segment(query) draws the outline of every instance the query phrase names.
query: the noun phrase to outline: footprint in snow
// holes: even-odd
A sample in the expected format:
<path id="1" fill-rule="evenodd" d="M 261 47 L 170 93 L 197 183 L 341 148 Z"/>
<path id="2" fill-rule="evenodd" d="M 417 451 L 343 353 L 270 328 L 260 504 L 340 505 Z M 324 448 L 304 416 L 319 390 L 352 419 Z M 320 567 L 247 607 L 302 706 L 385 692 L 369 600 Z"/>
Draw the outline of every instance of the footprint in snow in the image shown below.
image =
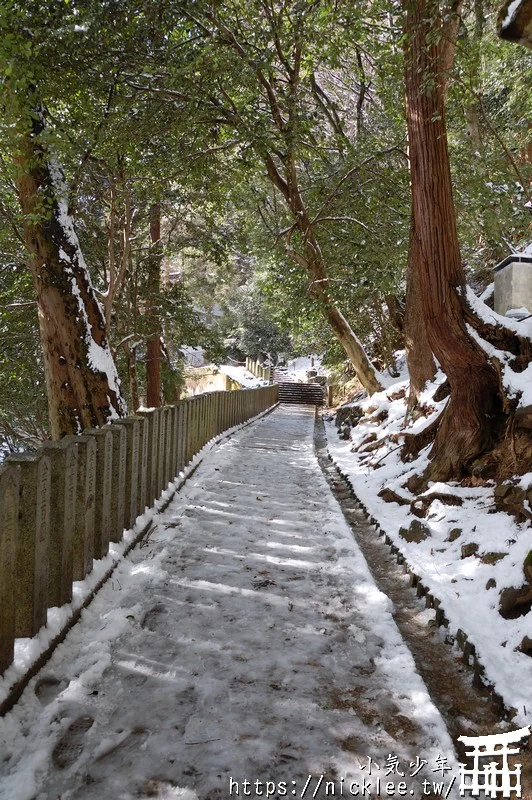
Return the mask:
<path id="1" fill-rule="evenodd" d="M 89 716 L 81 716 L 72 721 L 64 732 L 55 746 L 52 753 L 52 760 L 55 766 L 59 769 L 64 769 L 72 765 L 76 761 L 83 751 L 85 736 L 94 723 L 94 719 Z"/>

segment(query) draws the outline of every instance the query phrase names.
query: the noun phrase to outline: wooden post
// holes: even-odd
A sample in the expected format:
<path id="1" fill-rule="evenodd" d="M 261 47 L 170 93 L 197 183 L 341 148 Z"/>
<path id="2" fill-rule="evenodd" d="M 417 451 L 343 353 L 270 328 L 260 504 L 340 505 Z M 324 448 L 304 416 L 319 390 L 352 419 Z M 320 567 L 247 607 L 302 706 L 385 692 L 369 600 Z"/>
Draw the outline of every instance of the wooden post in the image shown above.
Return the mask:
<path id="1" fill-rule="evenodd" d="M 146 419 L 147 425 L 147 474 L 146 479 L 147 483 L 146 502 L 146 506 L 151 507 L 158 495 L 158 458 L 159 436 L 159 409 L 150 409 L 148 410 L 139 410 L 138 414 Z"/>
<path id="2" fill-rule="evenodd" d="M 50 524 L 51 461 L 49 455 L 45 455 L 42 450 L 34 453 L 15 454 L 8 457 L 6 464 L 20 467 L 18 539 L 15 558 L 15 632 L 17 637 L 32 637 L 47 622 L 48 594 L 48 551 Z"/>
<path id="3" fill-rule="evenodd" d="M 76 509 L 73 540 L 73 581 L 83 580 L 92 568 L 94 553 L 95 518 L 96 512 L 96 470 L 97 446 L 93 437 L 81 435 L 75 437 L 78 448 L 78 471 Z"/>
<path id="4" fill-rule="evenodd" d="M 99 429 L 92 428 L 84 431 L 84 435 L 89 435 L 95 439 L 97 448 L 96 467 L 96 514 L 94 544 L 94 557 L 99 560 L 107 554 L 110 540 L 112 523 L 111 514 L 111 497 L 113 489 L 112 479 L 113 475 L 113 437 L 109 426 Z"/>
<path id="5" fill-rule="evenodd" d="M 76 515 L 77 476 L 78 447 L 75 436 L 68 436 L 58 441 L 47 443 L 43 449 L 51 458 L 52 471 L 51 484 L 50 531 L 48 551 L 49 570 L 48 593 L 48 606 L 59 607 L 72 601 L 74 527 Z"/>
<path id="6" fill-rule="evenodd" d="M 14 465 L 0 467 L 0 675 L 12 664 L 14 656 L 15 626 L 15 563 L 16 545 L 18 538 L 18 523 L 20 480 L 20 468 Z"/>
<path id="7" fill-rule="evenodd" d="M 148 489 L 150 482 L 149 461 L 149 426 L 148 419 L 144 416 L 138 414 L 139 426 L 139 478 L 137 486 L 137 515 L 143 515 L 148 504 Z"/>
<path id="8" fill-rule="evenodd" d="M 127 438 L 127 454 L 125 472 L 124 503 L 124 528 L 131 529 L 138 514 L 138 499 L 139 477 L 140 455 L 140 421 L 139 417 L 131 417 L 125 419 L 113 421 L 113 424 L 122 426 L 125 429 Z"/>

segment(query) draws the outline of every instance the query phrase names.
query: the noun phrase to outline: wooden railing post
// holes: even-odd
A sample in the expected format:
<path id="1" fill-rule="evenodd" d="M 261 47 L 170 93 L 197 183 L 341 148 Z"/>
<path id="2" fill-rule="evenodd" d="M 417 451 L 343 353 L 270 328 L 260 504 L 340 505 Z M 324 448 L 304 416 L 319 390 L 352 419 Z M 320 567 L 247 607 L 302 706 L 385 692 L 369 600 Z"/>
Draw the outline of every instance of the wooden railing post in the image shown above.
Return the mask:
<path id="1" fill-rule="evenodd" d="M 14 653 L 15 629 L 15 564 L 16 546 L 18 538 L 18 530 L 20 475 L 20 468 L 14 465 L 0 467 L 0 675 L 12 664 Z"/>
<path id="2" fill-rule="evenodd" d="M 186 451 L 186 438 L 187 434 L 186 427 L 186 419 L 187 405 L 186 401 L 182 400 L 177 404 L 177 430 L 176 434 L 177 438 L 177 461 L 176 474 L 179 475 L 183 470 L 185 465 Z"/>
<path id="3" fill-rule="evenodd" d="M 123 419 L 115 420 L 112 425 L 119 425 L 125 429 L 127 439 L 124 496 L 124 527 L 129 530 L 134 524 L 135 520 L 138 515 L 138 509 L 139 501 L 138 497 L 140 456 L 140 417 L 130 417 Z"/>
<path id="4" fill-rule="evenodd" d="M 141 415 L 137 415 L 139 422 L 139 468 L 137 490 L 137 515 L 143 515 L 148 504 L 149 465 L 149 427 L 147 418 Z"/>
<path id="5" fill-rule="evenodd" d="M 19 515 L 18 538 L 15 557 L 15 633 L 17 637 L 30 637 L 36 634 L 42 626 L 46 624 L 48 603 L 48 552 L 50 523 L 51 458 L 41 450 L 34 453 L 15 454 L 8 457 L 6 464 L 20 467 Z"/>
<path id="6" fill-rule="evenodd" d="M 166 446 L 166 427 L 167 417 L 165 407 L 161 407 L 154 410 L 158 418 L 158 440 L 157 463 L 157 490 L 156 497 L 159 497 L 162 491 L 166 488 L 165 479 L 165 468 L 166 462 L 165 458 Z"/>
<path id="7" fill-rule="evenodd" d="M 158 496 L 158 459 L 159 437 L 159 418 L 158 409 L 152 409 L 146 410 L 142 409 L 137 413 L 145 418 L 147 425 L 146 437 L 147 439 L 147 473 L 146 506 L 151 507 Z"/>
<path id="8" fill-rule="evenodd" d="M 113 485 L 111 495 L 111 514 L 110 541 L 119 542 L 123 535 L 125 524 L 126 475 L 127 467 L 127 432 L 123 426 L 112 425 L 108 426 L 113 438 L 112 475 Z"/>
<path id="9" fill-rule="evenodd" d="M 101 560 L 108 552 L 112 524 L 111 515 L 111 497 L 113 489 L 112 479 L 113 475 L 113 438 L 110 428 L 107 426 L 100 429 L 93 428 L 85 430 L 84 434 L 93 437 L 96 442 L 97 449 L 96 464 L 96 513 L 94 543 L 94 557 Z"/>
<path id="10" fill-rule="evenodd" d="M 67 436 L 59 441 L 48 443 L 44 446 L 45 453 L 50 456 L 52 468 L 51 487 L 51 510 L 49 545 L 48 550 L 49 569 L 48 592 L 48 606 L 59 607 L 72 601 L 74 527 L 76 516 L 78 446 L 74 436 Z"/>
<path id="11" fill-rule="evenodd" d="M 78 468 L 76 512 L 73 541 L 73 581 L 83 580 L 92 568 L 94 553 L 94 541 L 96 510 L 96 472 L 97 446 L 93 437 L 81 435 L 76 437 L 78 449 Z"/>

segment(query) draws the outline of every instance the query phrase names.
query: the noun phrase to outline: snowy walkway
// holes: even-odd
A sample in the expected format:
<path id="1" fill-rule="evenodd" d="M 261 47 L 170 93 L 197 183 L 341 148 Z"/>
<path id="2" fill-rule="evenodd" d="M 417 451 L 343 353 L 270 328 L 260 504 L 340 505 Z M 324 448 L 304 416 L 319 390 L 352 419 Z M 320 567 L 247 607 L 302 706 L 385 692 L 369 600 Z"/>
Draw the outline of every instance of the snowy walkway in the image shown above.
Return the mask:
<path id="1" fill-rule="evenodd" d="M 354 782 L 360 782 L 359 796 L 375 796 L 390 780 L 396 787 L 394 796 L 424 797 L 421 780 L 438 780 L 437 756 L 453 759 L 450 740 L 393 622 L 390 603 L 376 588 L 313 453 L 314 409 L 281 407 L 214 450 L 157 521 L 149 540 L 123 563 L 10 714 L 0 724 L 0 798 L 12 800 L 129 800 L 152 797 L 209 800 L 233 797 L 266 797 L 266 784 L 253 789 L 243 781 L 272 781 L 269 797 L 356 796 Z M 401 775 L 384 768 L 389 756 L 398 756 Z M 430 763 L 412 778 L 417 757 Z M 381 767 L 368 772 L 369 756 Z M 445 773 L 446 786 L 456 771 Z M 458 796 L 454 785 L 448 797 Z M 405 780 L 407 790 L 396 789 Z"/>

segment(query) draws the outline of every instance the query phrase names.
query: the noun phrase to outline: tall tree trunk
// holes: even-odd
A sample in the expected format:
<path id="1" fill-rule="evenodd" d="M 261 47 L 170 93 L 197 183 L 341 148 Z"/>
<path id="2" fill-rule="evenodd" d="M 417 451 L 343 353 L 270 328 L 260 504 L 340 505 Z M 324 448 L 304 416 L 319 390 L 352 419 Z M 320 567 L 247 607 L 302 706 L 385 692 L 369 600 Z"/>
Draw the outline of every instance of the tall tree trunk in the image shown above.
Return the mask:
<path id="1" fill-rule="evenodd" d="M 303 237 L 303 252 L 296 251 L 287 246 L 287 252 L 297 264 L 305 269 L 311 279 L 310 292 L 318 300 L 320 307 L 334 334 L 343 347 L 356 372 L 357 377 L 364 388 L 370 395 L 384 388 L 360 341 L 344 316 L 330 295 L 328 289 L 328 276 L 325 262 L 310 216 L 299 189 L 295 159 L 292 152 L 285 160 L 286 179 L 280 174 L 271 155 L 266 152 L 262 152 L 269 179 L 280 191 Z"/>
<path id="2" fill-rule="evenodd" d="M 25 242 L 30 255 L 30 266 L 35 286 L 52 438 L 57 439 L 65 435 L 79 433 L 86 427 L 102 426 L 114 418 L 124 416 L 127 411 L 121 392 L 119 379 L 107 339 L 104 315 L 95 295 L 66 204 L 66 190 L 62 170 L 51 158 L 41 140 L 45 125 L 43 109 L 38 105 L 32 114 L 31 129 L 20 137 L 17 157 L 17 186 L 22 213 Z"/>
<path id="3" fill-rule="evenodd" d="M 441 75 L 441 56 L 438 33 L 441 23 L 437 0 L 405 0 L 405 80 L 414 222 L 414 233 L 419 254 L 417 265 L 421 303 L 430 347 L 449 379 L 451 396 L 440 423 L 431 453 L 431 463 L 426 477 L 443 480 L 458 478 L 466 472 L 472 461 L 492 444 L 493 418 L 499 409 L 498 383 L 496 373 L 483 352 L 467 333 L 458 288 L 465 284 L 458 242 L 447 145 L 444 104 L 444 82 Z"/>
<path id="4" fill-rule="evenodd" d="M 419 259 L 418 238 L 414 232 L 414 221 L 412 212 L 411 226 L 407 268 L 407 280 L 404 327 L 406 358 L 410 381 L 408 403 L 408 410 L 413 413 L 418 403 L 419 397 L 426 384 L 435 378 L 436 367 L 429 342 L 422 309 L 419 273 Z"/>
<path id="5" fill-rule="evenodd" d="M 161 377 L 161 325 L 159 309 L 161 258 L 161 210 L 159 204 L 153 204 L 150 209 L 150 232 L 151 252 L 148 260 L 147 303 L 147 319 L 150 334 L 147 343 L 147 362 L 146 366 L 147 388 L 147 407 L 159 407 L 161 403 L 162 384 Z"/>

